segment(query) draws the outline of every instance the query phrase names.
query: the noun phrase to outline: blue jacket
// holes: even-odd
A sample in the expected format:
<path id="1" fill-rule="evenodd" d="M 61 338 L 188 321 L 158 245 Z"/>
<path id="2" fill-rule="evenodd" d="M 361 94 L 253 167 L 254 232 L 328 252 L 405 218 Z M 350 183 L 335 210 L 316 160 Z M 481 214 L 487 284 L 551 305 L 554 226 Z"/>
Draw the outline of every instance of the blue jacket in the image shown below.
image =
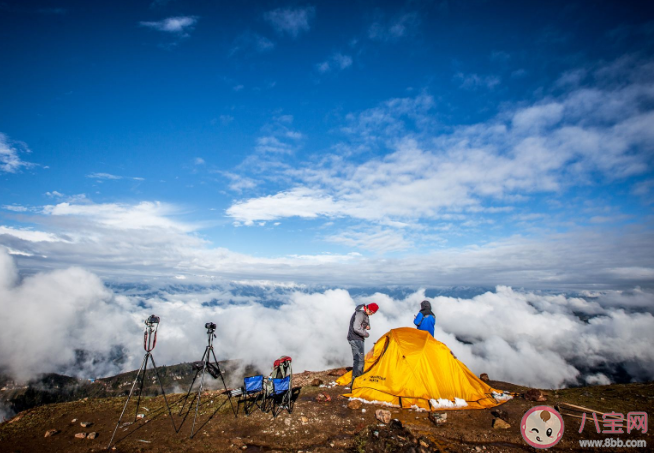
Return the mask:
<path id="1" fill-rule="evenodd" d="M 423 313 L 418 313 L 414 320 L 414 324 L 416 325 L 419 330 L 427 331 L 434 337 L 435 316 L 429 315 L 423 317 Z"/>

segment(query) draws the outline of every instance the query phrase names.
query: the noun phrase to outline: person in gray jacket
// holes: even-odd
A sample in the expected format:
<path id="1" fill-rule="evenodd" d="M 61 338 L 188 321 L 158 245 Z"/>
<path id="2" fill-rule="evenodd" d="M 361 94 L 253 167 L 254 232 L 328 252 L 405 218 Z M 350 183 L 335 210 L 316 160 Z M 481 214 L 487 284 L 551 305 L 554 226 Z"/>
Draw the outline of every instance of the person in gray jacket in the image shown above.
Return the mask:
<path id="1" fill-rule="evenodd" d="M 364 341 L 369 335 L 368 331 L 370 328 L 369 316 L 377 312 L 379 307 L 375 302 L 368 305 L 362 304 L 356 307 L 355 311 L 351 318 L 349 328 L 347 339 L 352 349 L 353 358 L 352 381 L 350 388 L 353 388 L 354 379 L 363 373 L 364 361 Z"/>

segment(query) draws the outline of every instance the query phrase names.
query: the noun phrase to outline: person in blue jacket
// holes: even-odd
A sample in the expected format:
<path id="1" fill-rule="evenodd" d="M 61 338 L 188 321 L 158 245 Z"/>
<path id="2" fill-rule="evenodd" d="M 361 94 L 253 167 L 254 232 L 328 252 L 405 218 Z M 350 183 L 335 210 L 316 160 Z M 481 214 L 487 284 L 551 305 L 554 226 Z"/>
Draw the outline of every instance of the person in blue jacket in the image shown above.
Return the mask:
<path id="1" fill-rule="evenodd" d="M 429 301 L 425 300 L 421 304 L 421 309 L 419 313 L 414 317 L 414 323 L 418 329 L 429 332 L 434 337 L 435 316 L 431 309 L 431 305 Z"/>

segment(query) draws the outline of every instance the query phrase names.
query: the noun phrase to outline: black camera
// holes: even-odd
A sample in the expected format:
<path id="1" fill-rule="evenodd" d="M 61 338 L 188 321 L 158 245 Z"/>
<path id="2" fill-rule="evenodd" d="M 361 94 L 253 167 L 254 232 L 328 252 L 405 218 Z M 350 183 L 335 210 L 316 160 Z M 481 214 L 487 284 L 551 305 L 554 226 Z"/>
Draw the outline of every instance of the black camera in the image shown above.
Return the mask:
<path id="1" fill-rule="evenodd" d="M 159 324 L 161 318 L 153 314 L 148 318 L 145 321 L 146 326 L 151 327 L 153 327 L 155 324 Z"/>
<path id="2" fill-rule="evenodd" d="M 210 331 L 215 331 L 216 329 L 216 324 L 212 322 L 209 322 L 205 324 L 205 328 Z"/>

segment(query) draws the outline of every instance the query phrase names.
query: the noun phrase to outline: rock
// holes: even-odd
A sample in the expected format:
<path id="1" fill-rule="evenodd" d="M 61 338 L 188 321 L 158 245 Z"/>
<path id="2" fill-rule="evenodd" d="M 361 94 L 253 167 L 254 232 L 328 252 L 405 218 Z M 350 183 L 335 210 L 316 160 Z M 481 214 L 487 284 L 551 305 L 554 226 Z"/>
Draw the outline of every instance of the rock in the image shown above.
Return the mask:
<path id="1" fill-rule="evenodd" d="M 290 418 L 286 418 L 284 421 L 284 422 L 286 426 L 290 426 L 291 424 L 291 420 Z"/>
<path id="2" fill-rule="evenodd" d="M 388 424 L 391 420 L 391 415 L 390 411 L 382 409 L 378 409 L 375 413 L 376 418 L 380 421 L 385 424 Z"/>
<path id="3" fill-rule="evenodd" d="M 47 431 L 46 432 L 44 436 L 45 437 L 50 437 L 58 433 L 59 433 L 59 431 L 55 429 L 51 429 Z"/>
<path id="4" fill-rule="evenodd" d="M 94 423 L 90 422 L 81 422 L 80 425 L 81 426 L 85 428 L 89 427 Z"/>
<path id="5" fill-rule="evenodd" d="M 547 399 L 540 390 L 536 389 L 531 389 L 524 393 L 524 399 L 528 401 L 543 402 L 547 401 Z"/>
<path id="6" fill-rule="evenodd" d="M 100 434 L 96 432 L 92 432 L 88 434 L 87 438 L 90 439 L 94 439 L 98 437 L 99 435 Z"/>
<path id="7" fill-rule="evenodd" d="M 336 369 L 329 372 L 328 375 L 333 376 L 342 376 L 347 373 L 347 372 L 346 368 L 338 368 L 340 369 Z"/>
<path id="8" fill-rule="evenodd" d="M 483 373 L 480 375 L 480 379 L 485 382 L 489 382 L 489 378 L 487 373 Z"/>
<path id="9" fill-rule="evenodd" d="M 87 437 L 87 433 L 83 432 L 84 433 L 79 433 L 75 434 L 75 438 L 78 438 L 83 439 Z"/>
<path id="10" fill-rule="evenodd" d="M 76 423 L 77 421 L 76 417 L 75 419 L 73 419 L 72 418 L 71 423 Z"/>
<path id="11" fill-rule="evenodd" d="M 316 378 L 312 380 L 311 385 L 317 387 L 324 384 L 325 383 L 321 380 Z"/>
<path id="12" fill-rule="evenodd" d="M 308 420 L 309 421 L 307 417 L 303 416 L 302 415 L 301 420 L 302 424 L 304 425 L 308 424 Z"/>
<path id="13" fill-rule="evenodd" d="M 324 393 L 320 393 L 316 396 L 315 401 L 318 402 L 329 402 L 331 401 L 331 397 L 328 395 Z"/>
<path id="14" fill-rule="evenodd" d="M 442 425 L 446 423 L 447 419 L 447 413 L 438 413 L 430 412 L 428 415 L 429 420 L 436 425 Z"/>
<path id="15" fill-rule="evenodd" d="M 10 420 L 7 422 L 10 424 L 14 423 L 20 420 L 24 417 L 25 413 L 26 412 L 21 412 Z"/>
<path id="16" fill-rule="evenodd" d="M 491 415 L 492 415 L 497 418 L 499 418 L 507 422 L 509 421 L 508 413 L 504 410 L 500 409 L 495 409 L 491 411 Z"/>
<path id="17" fill-rule="evenodd" d="M 500 418 L 495 418 L 492 423 L 492 427 L 495 429 L 508 429 L 512 426 Z"/>
<path id="18" fill-rule="evenodd" d="M 245 446 L 245 444 L 243 440 L 239 437 L 231 439 L 231 443 L 237 448 L 241 448 L 241 447 Z"/>
<path id="19" fill-rule="evenodd" d="M 362 406 L 362 402 L 357 400 L 353 400 L 349 402 L 347 406 L 349 409 L 356 410 L 360 409 Z"/>

